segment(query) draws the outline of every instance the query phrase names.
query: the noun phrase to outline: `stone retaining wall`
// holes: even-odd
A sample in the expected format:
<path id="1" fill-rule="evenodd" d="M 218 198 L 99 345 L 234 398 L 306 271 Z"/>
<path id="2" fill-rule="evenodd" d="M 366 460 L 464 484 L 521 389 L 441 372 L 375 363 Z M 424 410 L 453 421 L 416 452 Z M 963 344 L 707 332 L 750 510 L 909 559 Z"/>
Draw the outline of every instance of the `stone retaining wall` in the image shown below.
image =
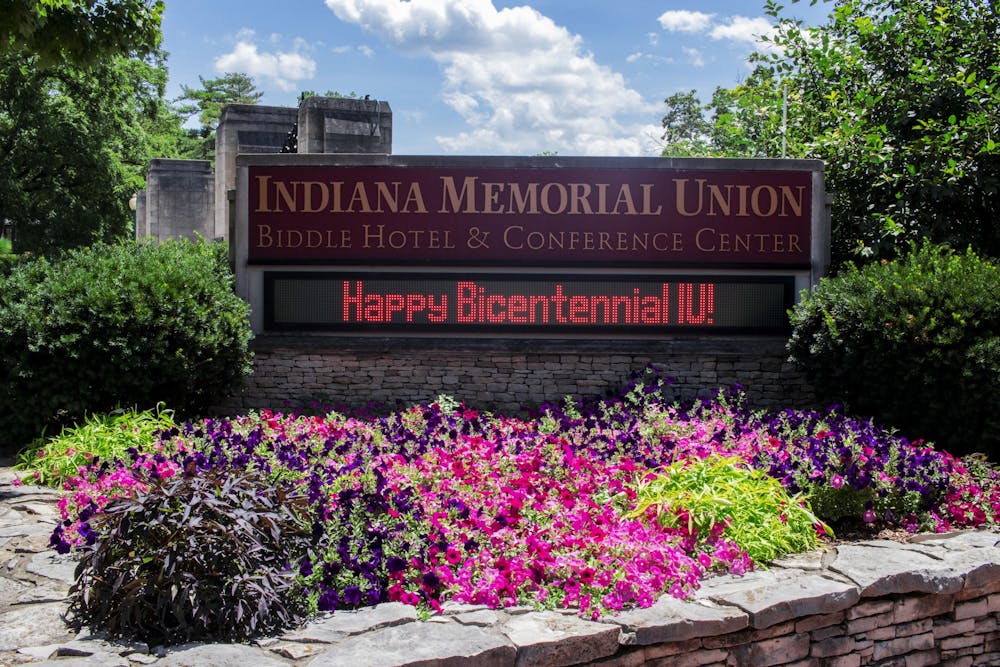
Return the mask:
<path id="1" fill-rule="evenodd" d="M 721 387 L 743 384 L 753 406 L 770 409 L 813 407 L 814 393 L 803 375 L 787 359 L 784 338 L 650 341 L 603 341 L 375 339 L 263 336 L 254 341 L 255 369 L 244 390 L 221 408 L 231 410 L 304 405 L 313 400 L 355 408 L 369 401 L 414 403 L 432 400 L 445 393 L 477 407 L 508 412 L 569 396 L 602 394 L 622 387 L 631 373 L 654 363 L 677 381 L 678 398 L 715 393 Z"/>
<path id="2" fill-rule="evenodd" d="M 557 667 L 580 664 L 607 667 L 862 667 L 896 667 L 1000 665 L 1000 552 L 997 533 L 967 532 L 945 536 L 921 536 L 913 544 L 874 540 L 784 559 L 765 571 L 709 579 L 690 602 L 665 596 L 649 608 L 630 611 L 595 622 L 578 618 L 570 612 L 538 612 L 525 608 L 498 610 L 447 603 L 444 613 L 421 624 L 410 609 L 396 604 L 355 612 L 339 612 L 266 646 L 271 651 L 289 658 L 311 657 L 309 667 L 346 664 L 378 664 L 386 667 L 464 665 Z"/>
<path id="3" fill-rule="evenodd" d="M 865 665 L 892 667 L 1000 665 L 1000 554 L 995 533 L 965 533 L 950 537 L 933 537 L 915 544 L 875 541 L 839 546 L 834 552 L 788 559 L 772 570 L 737 579 L 710 580 L 692 603 L 661 599 L 653 608 L 626 613 L 613 621 L 622 625 L 624 644 L 617 654 L 595 664 L 610 665 L 722 665 L 746 667 L 859 667 Z"/>

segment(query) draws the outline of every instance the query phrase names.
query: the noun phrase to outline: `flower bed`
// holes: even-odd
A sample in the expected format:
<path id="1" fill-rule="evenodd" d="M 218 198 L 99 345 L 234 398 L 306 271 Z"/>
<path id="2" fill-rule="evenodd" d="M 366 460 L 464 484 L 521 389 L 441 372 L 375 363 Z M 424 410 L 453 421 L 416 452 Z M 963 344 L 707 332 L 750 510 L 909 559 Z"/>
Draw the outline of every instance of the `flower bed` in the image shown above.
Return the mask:
<path id="1" fill-rule="evenodd" d="M 66 520 L 54 533 L 51 544 L 62 553 L 77 545 L 93 550 L 109 532 L 102 511 L 116 498 L 154 493 L 167 480 L 250 470 L 264 475 L 273 487 L 305 500 L 302 520 L 312 535 L 311 546 L 287 566 L 297 580 L 295 594 L 307 600 L 310 610 L 334 610 L 394 600 L 432 612 L 447 600 L 500 607 L 527 604 L 541 608 L 570 607 L 589 617 L 650 605 L 664 592 L 685 599 L 713 572 L 741 573 L 756 566 L 748 553 L 779 555 L 808 547 L 840 526 L 942 531 L 957 527 L 995 525 L 1000 503 L 997 472 L 983 461 L 963 461 L 836 412 L 759 415 L 746 412 L 732 394 L 681 408 L 668 401 L 669 382 L 650 369 L 616 397 L 571 400 L 544 407 L 531 419 L 482 414 L 445 399 L 378 417 L 300 416 L 261 412 L 244 417 L 179 424 L 116 460 L 93 460 L 64 482 L 68 493 L 60 507 Z M 681 481 L 710 473 L 733 484 L 712 483 L 715 495 L 699 495 Z M 737 511 L 741 496 L 773 499 L 773 511 Z M 50 450 L 25 459 L 25 465 L 41 470 L 65 454 Z"/>

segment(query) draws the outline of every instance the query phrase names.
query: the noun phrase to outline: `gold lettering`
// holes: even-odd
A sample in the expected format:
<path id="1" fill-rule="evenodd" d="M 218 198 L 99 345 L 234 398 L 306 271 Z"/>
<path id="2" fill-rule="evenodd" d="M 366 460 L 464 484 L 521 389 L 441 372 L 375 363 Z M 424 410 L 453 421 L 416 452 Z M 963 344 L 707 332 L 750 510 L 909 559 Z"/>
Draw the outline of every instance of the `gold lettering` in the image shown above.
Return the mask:
<path id="1" fill-rule="evenodd" d="M 621 186 L 612 211 L 618 215 L 621 205 L 625 205 L 626 209 L 625 213 L 629 215 L 636 215 L 637 211 L 634 202 L 630 186 L 626 183 Z"/>
<path id="2" fill-rule="evenodd" d="M 608 215 L 607 202 L 607 191 L 611 184 L 605 183 L 597 183 L 598 195 L 598 201 L 597 212 L 601 215 Z"/>
<path id="3" fill-rule="evenodd" d="M 529 183 L 525 188 L 523 194 L 519 183 L 510 183 L 510 198 L 508 208 L 508 213 L 533 214 L 538 214 L 537 201 L 537 195 L 538 183 Z"/>
<path id="4" fill-rule="evenodd" d="M 393 187 L 391 193 L 387 183 L 380 181 L 376 182 L 377 193 L 376 212 L 383 213 L 383 202 L 391 213 L 398 213 L 398 198 L 400 182 L 396 181 L 392 182 Z"/>
<path id="5" fill-rule="evenodd" d="M 276 196 L 284 201 L 286 208 L 289 212 L 297 212 L 297 204 L 294 195 L 295 188 L 293 183 L 292 192 L 289 192 L 287 185 L 283 182 L 278 181 L 274 183 Z M 276 202 L 276 207 L 275 211 L 280 212 L 281 209 L 280 202 Z"/>
<path id="6" fill-rule="evenodd" d="M 698 195 L 698 202 L 697 207 L 693 210 L 689 211 L 686 205 L 687 183 L 690 179 L 674 179 L 676 190 L 676 210 L 679 215 L 686 217 L 691 217 L 700 214 L 703 206 L 703 198 L 702 187 L 706 180 L 704 179 L 696 179 Z"/>
<path id="7" fill-rule="evenodd" d="M 257 176 L 258 188 L 258 205 L 255 212 L 262 213 L 272 212 L 268 205 L 268 183 L 270 180 L 270 176 Z"/>
<path id="8" fill-rule="evenodd" d="M 797 196 L 793 193 L 793 188 L 789 186 L 781 186 L 780 189 L 782 195 L 781 216 L 787 216 L 785 205 L 787 204 L 791 207 L 793 216 L 802 216 L 805 186 L 796 186 Z"/>
<path id="9" fill-rule="evenodd" d="M 355 185 L 353 194 L 351 200 L 348 205 L 348 212 L 361 212 L 368 213 L 372 212 L 364 182 L 359 181 Z M 355 209 L 355 203 L 360 204 L 360 210 Z"/>
<path id="10" fill-rule="evenodd" d="M 588 215 L 594 214 L 588 199 L 592 189 L 590 184 L 584 183 L 570 183 L 570 190 L 571 196 L 570 214 L 580 214 L 581 212 Z"/>
<path id="11" fill-rule="evenodd" d="M 403 207 L 405 212 L 427 213 L 419 183 L 412 182 L 409 188 L 406 200 Z"/>
<path id="12" fill-rule="evenodd" d="M 773 187 L 769 186 L 761 186 L 754 188 L 751 197 L 751 207 L 756 217 L 768 217 L 772 216 L 777 212 L 779 203 L 777 193 Z M 761 208 L 760 196 L 761 192 L 766 192 L 768 196 L 770 207 L 765 210 Z"/>
<path id="13" fill-rule="evenodd" d="M 495 208 L 498 204 L 499 198 L 503 190 L 505 184 L 501 183 L 487 182 L 482 183 L 484 199 L 484 207 L 482 212 L 485 214 L 500 214 L 504 212 L 504 206 L 499 203 L 499 208 Z"/>
<path id="14" fill-rule="evenodd" d="M 725 185 L 726 192 L 724 196 L 719 185 L 708 185 L 710 196 L 708 216 L 713 216 L 717 215 L 715 208 L 717 203 L 720 213 L 725 216 L 729 216 L 731 209 L 731 195 L 733 186 L 730 184 Z"/>
<path id="15" fill-rule="evenodd" d="M 343 213 L 342 202 L 342 191 L 343 181 L 335 181 L 331 183 L 333 194 L 333 203 L 329 212 L 336 213 Z"/>
<path id="16" fill-rule="evenodd" d="M 660 215 L 662 212 L 662 205 L 659 205 L 655 211 L 651 210 L 652 189 L 655 184 L 641 184 L 640 187 L 643 193 L 642 197 L 643 201 L 642 211 L 642 215 Z"/>
<path id="17" fill-rule="evenodd" d="M 457 191 L 453 176 L 441 176 L 443 189 L 441 207 L 438 213 L 458 213 L 464 200 L 465 204 L 464 213 L 476 213 L 475 198 L 475 185 L 478 177 L 470 176 L 464 178 L 461 193 Z M 451 208 L 447 208 L 450 202 Z"/>
<path id="18" fill-rule="evenodd" d="M 696 233 L 695 240 L 695 244 L 699 251 L 706 252 L 715 252 L 716 248 L 714 237 L 717 231 L 712 228 L 702 228 Z M 708 237 L 704 243 L 703 242 L 702 235 L 707 233 Z"/>
<path id="19" fill-rule="evenodd" d="M 271 225 L 261 224 L 257 226 L 258 234 L 258 238 L 256 246 L 258 248 L 270 248 L 273 244 L 273 240 L 271 236 Z"/>
<path id="20" fill-rule="evenodd" d="M 323 211 L 327 206 L 329 199 L 329 194 L 328 189 L 325 183 L 314 181 L 296 182 L 292 186 L 301 185 L 304 193 L 304 199 L 302 213 L 317 213 Z M 314 188 L 319 188 L 319 201 L 314 207 L 313 202 L 313 192 Z"/>
<path id="21" fill-rule="evenodd" d="M 561 214 L 565 211 L 568 204 L 568 193 L 566 188 L 562 183 L 550 183 L 545 184 L 542 188 L 541 193 L 541 203 L 542 209 L 546 214 L 553 215 Z M 554 208 L 550 206 L 550 195 L 553 189 L 556 189 L 558 196 L 558 206 Z"/>

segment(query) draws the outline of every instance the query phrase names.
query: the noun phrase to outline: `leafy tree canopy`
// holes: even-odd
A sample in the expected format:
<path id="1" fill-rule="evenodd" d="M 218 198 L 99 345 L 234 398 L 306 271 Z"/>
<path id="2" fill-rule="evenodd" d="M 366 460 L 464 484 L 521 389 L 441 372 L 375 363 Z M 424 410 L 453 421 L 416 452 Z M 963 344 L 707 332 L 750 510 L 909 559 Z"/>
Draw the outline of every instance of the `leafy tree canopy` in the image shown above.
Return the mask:
<path id="1" fill-rule="evenodd" d="M 0 56 L 0 218 L 13 227 L 14 251 L 43 253 L 133 234 L 128 200 L 140 187 L 150 158 L 175 155 L 183 137 L 179 117 L 171 113 L 164 98 L 166 72 L 161 53 L 144 59 L 115 56 L 88 67 L 41 67 L 37 58 L 8 53 Z"/>
<path id="2" fill-rule="evenodd" d="M 68 63 L 78 65 L 92 64 L 115 54 L 146 54 L 156 49 L 161 41 L 161 19 L 165 3 L 160 0 L 2 0 L 0 14 L 0 54 L 23 52 L 39 57 L 43 65 Z"/>
<path id="3" fill-rule="evenodd" d="M 209 79 L 199 76 L 200 89 L 182 85 L 182 94 L 174 102 L 176 112 L 187 119 L 197 116 L 199 127 L 188 132 L 190 141 L 188 149 L 184 157 L 195 159 L 210 159 L 214 156 L 215 132 L 221 117 L 223 107 L 229 104 L 257 104 L 265 93 L 258 91 L 252 77 L 244 73 L 230 72 L 218 78 Z"/>
<path id="4" fill-rule="evenodd" d="M 703 155 L 816 157 L 827 162 L 827 188 L 833 195 L 833 259 L 895 257 L 918 237 L 959 247 L 971 246 L 987 256 L 1000 257 L 1000 237 L 994 224 L 1000 196 L 1000 8 L 988 0 L 834 0 L 827 23 L 811 28 L 783 15 L 784 8 L 771 0 L 765 6 L 777 25 L 773 53 L 756 55 L 757 70 L 734 89 L 718 89 L 705 110 L 711 113 L 710 141 Z"/>

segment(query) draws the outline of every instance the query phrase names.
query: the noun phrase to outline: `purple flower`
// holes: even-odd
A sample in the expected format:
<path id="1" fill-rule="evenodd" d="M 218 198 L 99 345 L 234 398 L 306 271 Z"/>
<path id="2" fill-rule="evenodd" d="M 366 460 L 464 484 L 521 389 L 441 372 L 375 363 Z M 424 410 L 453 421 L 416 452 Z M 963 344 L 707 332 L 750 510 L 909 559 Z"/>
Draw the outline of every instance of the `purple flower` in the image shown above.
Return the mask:
<path id="1" fill-rule="evenodd" d="M 336 607 L 338 603 L 338 598 L 334 590 L 327 590 L 319 597 L 317 605 L 319 611 L 333 611 Z"/>
<path id="2" fill-rule="evenodd" d="M 357 606 L 361 601 L 362 597 L 362 593 L 359 587 L 354 585 L 345 587 L 343 594 L 344 603 L 350 606 Z"/>

